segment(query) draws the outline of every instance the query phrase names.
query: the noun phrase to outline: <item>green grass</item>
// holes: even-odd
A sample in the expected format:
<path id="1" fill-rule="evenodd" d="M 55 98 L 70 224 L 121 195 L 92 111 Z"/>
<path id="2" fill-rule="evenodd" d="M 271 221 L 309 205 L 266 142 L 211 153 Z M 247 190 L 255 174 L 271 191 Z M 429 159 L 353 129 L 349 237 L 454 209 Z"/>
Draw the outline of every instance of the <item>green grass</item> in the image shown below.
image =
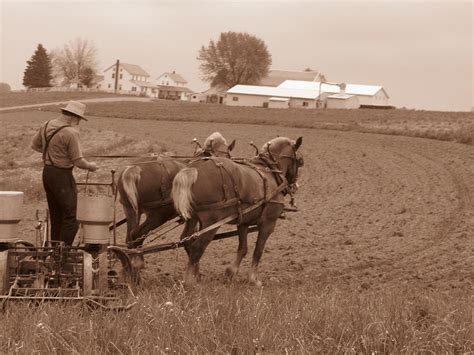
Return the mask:
<path id="1" fill-rule="evenodd" d="M 173 287 L 149 287 L 139 294 L 140 303 L 126 313 L 91 311 L 79 305 L 66 305 L 48 304 L 37 307 L 14 305 L 8 308 L 0 325 L 0 352 L 5 353 L 107 353 L 147 354 L 154 353 L 200 354 L 211 353 L 231 354 L 274 353 L 284 354 L 347 353 L 467 353 L 474 350 L 470 306 L 471 301 L 467 295 L 454 298 L 433 292 L 408 289 L 390 290 L 390 292 L 375 293 L 342 292 L 335 290 L 312 290 L 306 287 L 255 289 L 240 284 L 232 285 L 210 284 L 205 287 L 186 292 L 176 283 Z"/>

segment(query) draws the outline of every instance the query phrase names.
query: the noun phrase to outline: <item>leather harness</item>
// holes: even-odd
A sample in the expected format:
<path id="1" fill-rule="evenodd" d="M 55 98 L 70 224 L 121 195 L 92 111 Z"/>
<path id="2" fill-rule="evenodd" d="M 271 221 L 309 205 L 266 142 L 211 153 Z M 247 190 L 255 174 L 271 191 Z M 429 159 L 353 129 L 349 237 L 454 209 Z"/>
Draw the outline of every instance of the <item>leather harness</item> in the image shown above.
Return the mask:
<path id="1" fill-rule="evenodd" d="M 253 169 L 259 176 L 262 180 L 263 184 L 263 199 L 253 201 L 253 204 L 264 205 L 260 216 L 263 214 L 268 203 L 274 203 L 283 204 L 285 203 L 273 199 L 277 194 L 274 190 L 271 194 L 268 190 L 268 180 L 264 173 L 271 172 L 277 183 L 277 187 L 276 191 L 286 194 L 288 191 L 288 182 L 282 174 L 282 171 L 274 168 L 277 164 L 275 160 L 270 157 L 260 154 L 257 162 L 251 160 L 249 161 L 234 161 L 235 163 L 247 166 Z M 239 223 L 243 222 L 242 202 L 239 190 L 234 177 L 232 173 L 225 167 L 223 163 L 215 159 L 215 157 L 207 157 L 202 160 L 211 160 L 219 170 L 222 181 L 222 187 L 224 196 L 224 200 L 219 202 L 208 204 L 195 206 L 195 211 L 200 211 L 210 209 L 220 209 L 237 205 L 238 217 Z M 233 185 L 232 188 L 236 196 L 230 199 L 229 192 L 229 188 L 224 181 L 224 173 L 228 176 Z M 265 165 L 262 169 L 261 165 Z"/>

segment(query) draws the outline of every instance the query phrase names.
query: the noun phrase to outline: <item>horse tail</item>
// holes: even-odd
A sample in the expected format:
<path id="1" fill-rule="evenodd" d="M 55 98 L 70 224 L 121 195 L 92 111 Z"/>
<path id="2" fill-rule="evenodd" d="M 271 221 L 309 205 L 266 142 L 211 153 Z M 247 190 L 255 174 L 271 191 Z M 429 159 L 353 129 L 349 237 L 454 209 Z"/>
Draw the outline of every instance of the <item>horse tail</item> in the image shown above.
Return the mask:
<path id="1" fill-rule="evenodd" d="M 191 189 L 192 185 L 196 182 L 198 175 L 197 169 L 193 168 L 184 168 L 176 175 L 173 181 L 172 193 L 172 197 L 176 211 L 183 217 L 187 220 L 191 218 L 193 210 L 192 206 L 193 202 L 193 195 Z"/>
<path id="2" fill-rule="evenodd" d="M 137 186 L 140 180 L 141 167 L 137 166 L 127 166 L 121 175 L 121 179 L 120 180 L 122 184 L 122 188 L 126 196 L 120 196 L 125 200 L 131 205 L 137 216 L 138 216 L 138 193 Z"/>

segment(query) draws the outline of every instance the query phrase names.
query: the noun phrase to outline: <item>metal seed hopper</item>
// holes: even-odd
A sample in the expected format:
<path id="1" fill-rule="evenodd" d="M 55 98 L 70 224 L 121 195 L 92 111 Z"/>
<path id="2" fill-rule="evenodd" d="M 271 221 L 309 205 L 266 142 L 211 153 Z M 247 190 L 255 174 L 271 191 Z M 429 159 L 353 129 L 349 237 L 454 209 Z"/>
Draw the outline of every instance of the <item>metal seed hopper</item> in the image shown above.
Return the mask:
<path id="1" fill-rule="evenodd" d="M 121 310 L 130 308 L 136 301 L 131 287 L 136 280 L 129 254 L 116 246 L 115 227 L 111 236 L 108 225 L 115 222 L 115 190 L 114 175 L 112 171 L 112 183 L 79 183 L 86 188 L 78 194 L 77 218 L 81 225 L 83 239 L 79 246 L 69 247 L 60 242 L 50 241 L 49 236 L 49 228 L 47 211 L 37 211 L 36 239 L 34 243 L 19 239 L 19 223 L 22 218 L 23 193 L 14 191 L 0 191 L 0 304 L 2 308 L 10 301 L 18 300 L 35 302 L 58 301 L 80 301 L 92 306 Z M 91 192 L 91 187 L 106 189 L 105 193 Z"/>

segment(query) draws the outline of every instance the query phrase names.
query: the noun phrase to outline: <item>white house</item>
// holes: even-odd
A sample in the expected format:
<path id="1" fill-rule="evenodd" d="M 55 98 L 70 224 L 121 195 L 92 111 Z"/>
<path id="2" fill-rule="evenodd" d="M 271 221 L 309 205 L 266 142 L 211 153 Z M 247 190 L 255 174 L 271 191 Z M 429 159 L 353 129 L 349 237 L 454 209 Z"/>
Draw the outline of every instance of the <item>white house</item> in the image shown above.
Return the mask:
<path id="1" fill-rule="evenodd" d="M 377 106 L 388 106 L 388 99 L 390 98 L 382 86 L 372 85 L 349 84 L 345 84 L 345 88 L 344 92 L 345 94 L 357 96 L 360 105 Z M 321 91 L 321 100 L 326 99 L 329 95 L 325 96 L 324 94 L 337 94 L 342 93 L 341 90 L 340 85 L 336 84 L 321 82 L 314 82 L 302 81 L 288 80 L 277 86 L 281 88 L 293 89 L 314 90 L 317 92 Z"/>
<path id="2" fill-rule="evenodd" d="M 157 90 L 156 85 L 154 85 L 149 81 L 150 75 L 138 65 L 123 63 L 117 61 L 116 63 L 104 70 L 104 79 L 101 83 L 101 89 L 105 91 L 150 96 L 157 96 Z"/>
<path id="3" fill-rule="evenodd" d="M 226 105 L 233 106 L 273 107 L 311 108 L 316 108 L 317 99 L 319 95 L 316 91 L 312 90 L 297 89 L 273 87 L 269 86 L 237 85 L 227 91 L 226 101 Z"/>
<path id="4" fill-rule="evenodd" d="M 158 97 L 164 99 L 173 99 L 188 100 L 187 95 L 192 92 L 186 87 L 187 81 L 180 75 L 174 71 L 172 72 L 166 72 L 157 77 L 155 81 L 158 89 L 159 90 Z"/>

